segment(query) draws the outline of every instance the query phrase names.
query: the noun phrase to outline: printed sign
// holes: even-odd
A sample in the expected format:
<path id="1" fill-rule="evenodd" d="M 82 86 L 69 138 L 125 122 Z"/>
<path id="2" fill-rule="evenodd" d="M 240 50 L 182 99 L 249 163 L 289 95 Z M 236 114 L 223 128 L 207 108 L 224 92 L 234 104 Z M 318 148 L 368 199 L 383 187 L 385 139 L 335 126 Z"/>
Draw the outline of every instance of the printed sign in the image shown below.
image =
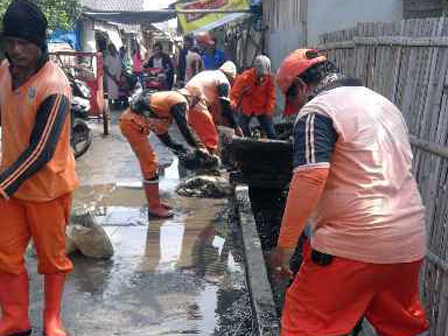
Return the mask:
<path id="1" fill-rule="evenodd" d="M 190 14 L 180 14 L 179 17 L 180 24 L 185 32 L 189 32 L 202 29 L 211 29 L 227 22 L 242 15 L 241 13 L 235 13 L 231 14 L 223 13 L 213 13 L 209 14 L 199 13 L 192 13 Z M 249 9 L 248 0 L 200 0 L 176 5 L 176 10 L 212 9 L 231 10 L 245 9 Z"/>

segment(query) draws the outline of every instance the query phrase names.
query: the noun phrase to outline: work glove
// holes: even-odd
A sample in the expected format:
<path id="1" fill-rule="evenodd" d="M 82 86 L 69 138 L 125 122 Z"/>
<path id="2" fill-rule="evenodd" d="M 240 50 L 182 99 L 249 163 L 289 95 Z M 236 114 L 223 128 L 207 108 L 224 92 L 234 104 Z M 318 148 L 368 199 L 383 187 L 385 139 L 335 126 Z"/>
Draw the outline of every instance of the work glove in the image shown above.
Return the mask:
<path id="1" fill-rule="evenodd" d="M 220 160 L 218 155 L 209 153 L 208 151 L 201 149 L 196 149 L 196 154 L 200 161 L 203 168 L 215 168 L 219 166 Z"/>
<path id="2" fill-rule="evenodd" d="M 173 145 L 171 149 L 174 154 L 179 157 L 183 156 L 182 157 L 187 155 L 188 151 L 183 145 L 178 144 L 174 145 Z"/>
<path id="3" fill-rule="evenodd" d="M 206 169 L 215 168 L 219 166 L 219 156 L 210 154 L 207 150 L 202 149 L 196 149 L 196 150 L 189 152 L 185 155 L 179 158 L 180 162 L 182 163 L 184 167 L 191 170 L 200 169 Z"/>

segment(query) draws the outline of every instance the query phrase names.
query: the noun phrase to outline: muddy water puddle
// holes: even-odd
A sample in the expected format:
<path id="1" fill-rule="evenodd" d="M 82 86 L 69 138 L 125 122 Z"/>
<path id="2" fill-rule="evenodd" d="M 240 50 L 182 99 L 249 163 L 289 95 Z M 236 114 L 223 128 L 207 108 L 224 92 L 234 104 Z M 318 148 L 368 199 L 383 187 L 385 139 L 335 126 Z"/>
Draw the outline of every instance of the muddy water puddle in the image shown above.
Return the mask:
<path id="1" fill-rule="evenodd" d="M 162 172 L 160 185 L 162 198 L 174 208 L 175 217 L 165 220 L 148 220 L 146 202 L 140 182 L 136 179 L 120 180 L 115 183 L 82 186 L 77 192 L 74 201 L 75 212 L 90 211 L 110 237 L 116 253 L 111 260 L 94 260 L 77 255 L 72 258 L 76 267 L 69 280 L 65 296 L 64 316 L 67 328 L 75 335 L 103 336 L 108 335 L 252 335 L 252 322 L 244 272 L 243 257 L 238 229 L 231 217 L 227 199 L 197 199 L 180 197 L 174 192 L 179 181 L 177 167 L 169 167 Z M 32 314 L 38 316 L 40 302 L 32 308 Z"/>
<path id="2" fill-rule="evenodd" d="M 172 198 L 171 202 L 177 214 L 169 220 L 146 221 L 146 207 L 133 207 L 138 195 L 127 198 L 127 206 L 116 205 L 113 197 L 105 197 L 101 205 L 93 212 L 97 220 L 109 234 L 115 249 L 115 254 L 111 261 L 94 261 L 79 256 L 74 258 L 76 268 L 71 278 L 67 296 L 73 299 L 74 305 L 67 307 L 65 316 L 75 316 L 70 322 L 73 326 L 82 326 L 83 331 L 75 335 L 105 335 L 100 327 L 106 325 L 111 335 L 250 335 L 251 320 L 247 313 L 250 309 L 247 293 L 241 249 L 236 228 L 230 224 L 227 200 L 221 200 Z M 128 193 L 142 193 L 141 189 L 133 188 Z M 121 188 L 116 188 L 113 193 L 120 193 Z M 235 307 L 235 302 L 241 303 Z"/>

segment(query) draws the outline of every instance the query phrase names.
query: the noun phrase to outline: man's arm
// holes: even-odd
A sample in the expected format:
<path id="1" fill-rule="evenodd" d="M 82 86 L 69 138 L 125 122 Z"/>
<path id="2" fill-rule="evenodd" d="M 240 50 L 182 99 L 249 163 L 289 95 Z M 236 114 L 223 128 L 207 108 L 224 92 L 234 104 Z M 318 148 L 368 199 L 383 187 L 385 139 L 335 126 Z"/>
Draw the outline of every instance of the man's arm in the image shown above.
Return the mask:
<path id="1" fill-rule="evenodd" d="M 178 79 L 179 81 L 183 81 L 185 80 L 186 68 L 186 57 L 187 53 L 184 48 L 182 50 L 179 56 L 178 71 Z"/>
<path id="2" fill-rule="evenodd" d="M 230 89 L 229 85 L 225 83 L 220 83 L 222 84 L 218 84 L 218 90 L 219 100 L 221 107 L 222 115 L 228 120 L 229 124 L 232 128 L 237 130 L 239 127 L 232 109 L 229 97 L 229 93 Z"/>
<path id="3" fill-rule="evenodd" d="M 169 55 L 168 54 L 164 54 L 164 63 L 165 63 L 164 67 L 166 72 L 171 73 L 169 72 L 174 72 L 174 66 L 172 61 Z"/>
<path id="4" fill-rule="evenodd" d="M 162 143 L 167 147 L 172 150 L 175 155 L 180 155 L 185 154 L 187 153 L 187 149 L 182 145 L 174 141 L 171 137 L 168 132 L 161 134 L 157 134 L 157 136 Z"/>
<path id="5" fill-rule="evenodd" d="M 294 178 L 291 184 L 288 196 L 288 202 L 290 205 L 285 212 L 282 222 L 281 232 L 279 240 L 279 246 L 284 247 L 295 247 L 296 244 L 305 223 L 321 195 L 329 172 L 331 158 L 337 139 L 337 134 L 333 126 L 332 120 L 325 116 L 315 113 L 311 113 L 298 120 L 294 128 L 294 155 L 293 159 L 294 171 Z"/>
<path id="6" fill-rule="evenodd" d="M 305 228 L 306 222 L 315 208 L 323 193 L 330 170 L 331 157 L 334 150 L 337 139 L 337 134 L 330 118 L 315 113 L 311 113 L 298 120 L 294 128 L 294 155 L 293 159 L 294 169 L 293 179 L 290 185 L 285 211 L 282 220 L 278 245 L 271 260 L 271 265 L 284 271 L 288 268 L 290 257 L 296 247 L 299 238 Z"/>
<path id="7" fill-rule="evenodd" d="M 28 147 L 23 151 L 17 160 L 0 175 L 0 194 L 7 199 L 15 193 L 23 183 L 41 170 L 52 158 L 56 149 L 60 136 L 62 130 L 66 122 L 70 109 L 70 103 L 68 98 L 61 94 L 53 94 L 45 99 L 40 106 L 38 110 L 34 127 L 32 131 Z"/>
<path id="8" fill-rule="evenodd" d="M 237 111 L 242 100 L 244 86 L 245 82 L 245 79 L 244 74 L 237 77 L 230 91 L 230 96 L 231 106 L 234 111 Z"/>
<path id="9" fill-rule="evenodd" d="M 273 78 L 271 77 L 268 81 L 267 85 L 268 85 L 267 91 L 268 91 L 266 99 L 266 104 L 265 111 L 266 115 L 271 116 L 273 116 L 275 110 L 276 102 L 276 89 Z"/>
<path id="10" fill-rule="evenodd" d="M 187 110 L 187 106 L 184 102 L 173 106 L 171 110 L 174 119 L 179 128 L 180 131 L 189 145 L 195 148 L 206 148 L 204 144 L 201 141 L 199 137 L 194 130 L 188 124 L 186 116 Z"/>

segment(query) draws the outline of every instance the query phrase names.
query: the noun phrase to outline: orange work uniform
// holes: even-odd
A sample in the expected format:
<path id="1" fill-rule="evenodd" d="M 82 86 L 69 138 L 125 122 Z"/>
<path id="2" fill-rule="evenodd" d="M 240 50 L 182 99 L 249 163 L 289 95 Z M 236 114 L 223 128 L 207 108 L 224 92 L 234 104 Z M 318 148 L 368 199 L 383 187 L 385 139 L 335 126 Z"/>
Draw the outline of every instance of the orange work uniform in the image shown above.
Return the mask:
<path id="1" fill-rule="evenodd" d="M 363 86 L 346 86 L 342 82 L 332 82 L 333 88 L 320 93 L 300 110 L 294 128 L 294 174 L 280 231 L 279 244 L 280 248 L 294 248 L 307 219 L 311 217 L 311 245 L 313 252 L 307 254 L 299 272 L 286 294 L 284 310 L 282 314 L 282 336 L 320 336 L 348 334 L 361 317 L 366 316 L 380 336 L 414 336 L 429 328 L 419 296 L 419 274 L 426 249 L 424 208 L 412 170 L 412 153 L 405 121 L 400 111 L 383 96 Z"/>
<path id="2" fill-rule="evenodd" d="M 60 68 L 51 61 L 43 60 L 40 69 L 20 87 L 14 90 L 8 62 L 4 61 L 0 68 L 0 111 L 2 131 L 2 138 L 0 174 L 0 217 L 0 271 L 20 275 L 24 270 L 24 253 L 32 235 L 35 244 L 39 262 L 38 269 L 40 273 L 68 272 L 73 268 L 70 260 L 66 257 L 65 230 L 70 212 L 71 194 L 79 184 L 75 171 L 75 162 L 70 146 L 70 104 L 71 90 L 68 80 Z"/>
<path id="3" fill-rule="evenodd" d="M 145 180 L 150 180 L 157 176 L 158 166 L 155 154 L 149 143 L 148 136 L 151 131 L 159 135 L 167 133 L 170 125 L 173 121 L 173 117 L 170 109 L 177 104 L 188 104 L 188 100 L 181 93 L 174 91 L 168 91 L 164 92 L 156 92 L 151 95 L 149 107 L 153 113 L 152 117 L 148 117 L 135 113 L 129 108 L 120 116 L 120 128 L 122 133 L 127 139 L 138 159 L 143 176 Z"/>
<path id="4" fill-rule="evenodd" d="M 188 122 L 195 131 L 201 140 L 210 152 L 214 152 L 217 150 L 219 141 L 219 135 L 212 116 L 210 113 L 206 103 L 203 99 L 190 109 L 189 110 L 187 116 Z"/>
<path id="5" fill-rule="evenodd" d="M 251 69 L 247 70 L 237 77 L 231 90 L 230 97 L 232 108 L 239 111 L 245 115 L 252 116 L 258 116 L 264 114 L 271 117 L 274 113 L 276 104 L 276 90 L 272 75 L 266 75 L 263 84 L 258 81 L 255 68 Z"/>
<path id="6" fill-rule="evenodd" d="M 213 71 L 203 71 L 194 76 L 187 84 L 185 89 L 191 92 L 200 92 L 204 96 L 204 101 L 198 104 L 190 110 L 188 117 L 188 121 L 196 131 L 209 150 L 216 151 L 218 147 L 219 137 L 216 126 L 224 124 L 221 105 L 220 98 L 227 98 L 231 87 L 230 83 L 225 74 L 218 69 Z M 220 88 L 223 88 L 226 93 L 220 92 Z"/>
<path id="7" fill-rule="evenodd" d="M 208 71 L 203 71 L 195 76 L 187 83 L 185 88 L 190 91 L 191 90 L 197 90 L 201 92 L 204 96 L 210 112 L 213 118 L 214 123 L 218 126 L 223 124 L 222 111 L 220 101 L 219 99 L 223 96 L 218 89 L 223 86 L 227 88 L 225 98 L 228 98 L 230 91 L 231 86 L 229 81 L 226 76 L 222 71 L 218 70 Z"/>

